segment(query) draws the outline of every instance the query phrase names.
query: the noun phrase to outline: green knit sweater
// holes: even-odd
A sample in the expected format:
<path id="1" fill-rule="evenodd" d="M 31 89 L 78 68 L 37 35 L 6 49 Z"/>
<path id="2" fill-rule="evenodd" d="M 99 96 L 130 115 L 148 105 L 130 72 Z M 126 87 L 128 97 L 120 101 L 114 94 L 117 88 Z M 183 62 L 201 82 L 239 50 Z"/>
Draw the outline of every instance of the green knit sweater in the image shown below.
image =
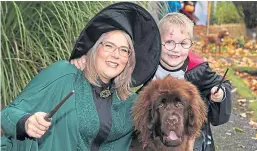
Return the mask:
<path id="1" fill-rule="evenodd" d="M 1 126 L 5 133 L 5 135 L 1 137 L 1 147 L 2 151 L 61 151 L 90 150 L 91 143 L 98 132 L 100 125 L 98 116 L 94 102 L 90 85 L 88 81 L 84 77 L 81 71 L 77 69 L 67 61 L 58 61 L 58 62 L 41 71 L 27 86 L 16 99 L 2 110 L 1 119 L 2 121 Z M 106 140 L 100 145 L 100 151 L 123 151 L 128 150 L 131 142 L 132 125 L 131 114 L 131 108 L 136 96 L 135 94 L 131 95 L 126 101 L 119 100 L 116 91 L 113 96 L 112 111 L 112 125 L 111 130 Z M 56 113 L 53 117 L 51 128 L 39 139 L 29 138 L 28 137 L 23 140 L 16 140 L 16 125 L 20 118 L 27 114 L 32 114 L 39 111 L 48 112 L 73 89 L 75 92 L 63 105 Z"/>

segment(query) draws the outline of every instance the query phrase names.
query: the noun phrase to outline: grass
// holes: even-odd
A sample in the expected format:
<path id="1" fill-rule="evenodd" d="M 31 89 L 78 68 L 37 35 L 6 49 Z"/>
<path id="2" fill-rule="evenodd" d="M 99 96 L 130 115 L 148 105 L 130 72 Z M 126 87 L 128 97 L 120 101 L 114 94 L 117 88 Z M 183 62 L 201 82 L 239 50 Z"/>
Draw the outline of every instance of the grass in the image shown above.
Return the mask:
<path id="1" fill-rule="evenodd" d="M 256 75 L 257 73 L 257 68 L 249 67 L 233 67 L 233 69 L 235 69 L 237 71 L 241 72 L 245 72 L 249 74 Z"/>
<path id="2" fill-rule="evenodd" d="M 2 99 L 1 104 L 4 106 L 11 102 L 27 84 L 41 69 L 46 67 L 54 62 L 58 60 L 68 59 L 71 52 L 72 51 L 73 39 L 78 36 L 80 32 L 84 27 L 90 18 L 102 8 L 98 2 L 93 3 L 87 2 L 1 2 L 1 68 L 2 72 L 1 77 L 2 82 L 1 85 L 1 97 Z"/>
<path id="3" fill-rule="evenodd" d="M 257 119 L 257 102 L 256 101 L 251 103 L 248 105 L 248 106 L 250 110 L 254 111 L 253 118 L 253 119 Z"/>
<path id="4" fill-rule="evenodd" d="M 240 96 L 247 99 L 251 100 L 255 100 L 257 99 L 257 95 L 251 91 L 248 87 L 240 77 L 236 76 L 233 70 L 229 70 L 228 72 L 228 76 L 233 86 L 237 88 L 237 91 Z M 257 102 L 255 101 L 256 102 L 249 103 L 248 108 L 253 111 L 254 111 L 254 113 L 253 117 L 256 118 L 257 118 Z M 232 69 L 233 69 L 237 67 L 233 67 Z"/>

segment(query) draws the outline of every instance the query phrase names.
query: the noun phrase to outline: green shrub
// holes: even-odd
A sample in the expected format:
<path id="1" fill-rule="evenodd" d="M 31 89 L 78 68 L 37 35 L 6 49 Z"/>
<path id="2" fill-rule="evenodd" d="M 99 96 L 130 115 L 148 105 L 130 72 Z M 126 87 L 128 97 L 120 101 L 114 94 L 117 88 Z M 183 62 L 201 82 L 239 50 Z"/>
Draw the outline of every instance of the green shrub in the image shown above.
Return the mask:
<path id="1" fill-rule="evenodd" d="M 217 3 L 216 10 L 213 10 L 214 14 L 212 14 L 212 24 L 227 24 L 242 23 L 244 22 L 242 16 L 241 18 L 233 2 L 229 1 L 220 1 L 218 2 Z M 213 9 L 215 9 L 214 7 Z"/>

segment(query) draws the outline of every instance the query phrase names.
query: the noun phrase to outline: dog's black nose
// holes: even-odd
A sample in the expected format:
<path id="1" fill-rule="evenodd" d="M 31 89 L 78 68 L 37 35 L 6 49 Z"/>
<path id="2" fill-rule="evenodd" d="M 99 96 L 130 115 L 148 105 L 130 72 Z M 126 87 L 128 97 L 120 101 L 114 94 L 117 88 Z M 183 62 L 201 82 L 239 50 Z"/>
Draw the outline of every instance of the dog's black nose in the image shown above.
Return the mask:
<path id="1" fill-rule="evenodd" d="M 171 125 L 177 124 L 178 122 L 178 117 L 173 115 L 174 116 L 169 116 L 167 120 L 167 122 Z"/>

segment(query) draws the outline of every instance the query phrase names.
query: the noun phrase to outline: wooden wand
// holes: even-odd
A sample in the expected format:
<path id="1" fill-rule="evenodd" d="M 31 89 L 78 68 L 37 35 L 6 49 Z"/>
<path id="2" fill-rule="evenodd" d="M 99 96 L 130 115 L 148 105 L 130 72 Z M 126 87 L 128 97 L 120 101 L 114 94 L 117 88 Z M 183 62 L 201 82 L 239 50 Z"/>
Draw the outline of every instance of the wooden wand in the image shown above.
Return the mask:
<path id="1" fill-rule="evenodd" d="M 74 94 L 75 91 L 73 89 L 62 101 L 55 106 L 55 108 L 48 113 L 47 114 L 44 118 L 45 120 L 50 122 L 52 117 L 56 112 L 63 104 L 70 96 Z"/>
<path id="2" fill-rule="evenodd" d="M 221 82 L 219 84 L 217 90 L 213 93 L 216 94 L 218 92 L 221 87 L 221 86 L 225 79 L 227 73 L 229 69 L 228 67 L 223 77 L 222 78 Z"/>

